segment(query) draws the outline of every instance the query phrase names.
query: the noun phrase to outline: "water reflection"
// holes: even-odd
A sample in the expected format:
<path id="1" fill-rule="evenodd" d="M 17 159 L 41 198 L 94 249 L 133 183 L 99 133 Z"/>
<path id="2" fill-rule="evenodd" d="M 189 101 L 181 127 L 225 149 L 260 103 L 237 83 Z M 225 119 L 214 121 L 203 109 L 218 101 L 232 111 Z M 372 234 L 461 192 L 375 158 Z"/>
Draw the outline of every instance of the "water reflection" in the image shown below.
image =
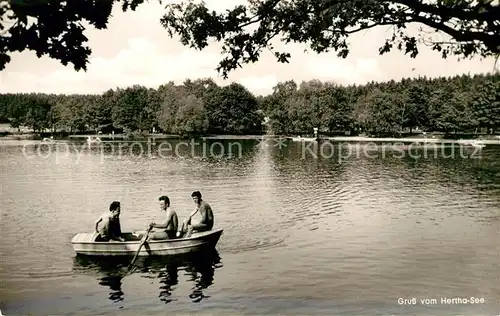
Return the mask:
<path id="1" fill-rule="evenodd" d="M 131 259 L 121 258 L 112 258 L 102 259 L 79 255 L 74 258 L 73 270 L 79 272 L 88 273 L 92 275 L 99 275 L 99 285 L 106 287 L 108 286 L 110 290 L 108 299 L 115 303 L 123 301 L 124 297 L 124 293 L 122 290 L 122 280 L 127 272 L 127 266 Z"/>
<path id="2" fill-rule="evenodd" d="M 193 255 L 166 260 L 157 260 L 147 263 L 143 271 L 147 270 L 148 273 L 156 276 L 159 280 L 160 286 L 159 288 L 160 292 L 159 296 L 161 301 L 165 303 L 169 303 L 176 300 L 172 298 L 173 287 L 179 283 L 179 272 L 183 271 L 188 281 L 194 283 L 192 287 L 189 296 L 192 301 L 197 303 L 210 296 L 204 295 L 203 291 L 213 284 L 214 279 L 215 269 L 222 267 L 221 258 L 216 250 L 211 251 L 203 252 Z"/>
<path id="3" fill-rule="evenodd" d="M 500 146 L 488 146 L 481 151 L 480 158 L 461 158 L 459 149 L 452 159 L 451 150 L 422 150 L 412 152 L 423 156 L 417 159 L 408 155 L 398 158 L 399 151 L 382 151 L 378 145 L 372 150 L 353 144 L 351 153 L 347 148 L 331 153 L 330 147 L 289 142 L 286 148 L 278 148 L 272 140 L 262 148 L 255 142 L 242 142 L 243 159 L 229 159 L 228 155 L 203 158 L 203 146 L 198 146 L 193 156 L 190 147 L 179 146 L 179 156 L 173 150 L 165 152 L 165 157 L 149 158 L 146 149 L 141 159 L 139 146 L 127 147 L 120 158 L 118 145 L 106 151 L 72 148 L 68 156 L 61 145 L 57 155 L 46 146 L 0 146 L 0 168 L 9 184 L 2 187 L 3 200 L 0 224 L 0 250 L 4 255 L 1 260 L 0 282 L 8 291 L 1 295 L 0 301 L 14 304 L 23 300 L 22 311 L 12 307 L 1 308 L 4 314 L 71 314 L 86 306 L 86 314 L 104 314 L 103 309 L 113 310 L 122 305 L 131 313 L 141 314 L 146 308 L 160 312 L 190 314 L 209 303 L 239 314 L 245 298 L 258 294 L 264 296 L 321 299 L 337 303 L 352 302 L 361 308 L 362 301 L 389 303 L 397 309 L 397 297 L 435 297 L 465 295 L 483 296 L 491 301 L 498 296 L 499 263 L 500 201 Z M 144 219 L 158 217 L 155 202 L 162 191 L 170 196 L 183 217 L 193 205 L 188 194 L 197 188 L 213 203 L 218 223 L 231 228 L 217 246 L 225 255 L 226 269 L 219 270 L 214 282 L 214 263 L 159 263 L 137 262 L 145 268 L 125 277 L 127 263 L 77 261 L 70 276 L 72 250 L 68 242 L 75 232 L 87 231 L 92 225 L 95 212 L 106 207 L 105 201 L 120 200 L 126 207 L 123 218 L 123 229 L 144 229 Z M 299 305 L 275 306 L 273 311 L 278 314 L 321 314 L 315 306 L 300 301 Z M 257 311 L 253 301 L 247 301 L 254 314 L 267 314 L 272 308 Z M 60 304 L 48 303 L 39 299 L 53 294 Z M 228 147 L 227 142 L 223 150 L 236 152 L 238 146 Z M 234 306 L 234 292 L 243 300 Z M 23 238 L 17 238 L 20 224 L 23 228 Z M 83 191 L 87 197 L 84 202 L 77 198 Z M 69 289 L 74 291 L 71 301 L 66 298 Z M 222 146 L 212 146 L 214 152 L 222 151 Z M 307 278 L 293 278 L 307 271 Z"/>
<path id="4" fill-rule="evenodd" d="M 118 276 L 107 276 L 102 278 L 101 277 L 100 285 L 107 286 L 109 287 L 111 291 L 109 294 L 109 298 L 112 302 L 116 303 L 124 300 L 123 299 L 124 294 L 121 287 L 122 285 L 122 277 Z"/>
<path id="5" fill-rule="evenodd" d="M 213 284 L 214 278 L 215 268 L 221 267 L 221 259 L 217 253 L 213 253 L 210 258 L 206 258 L 203 260 L 192 261 L 192 265 L 186 266 L 186 273 L 191 277 L 190 281 L 194 282 L 195 284 L 192 289 L 190 296 L 193 302 L 197 303 L 208 297 L 203 294 L 203 290 L 208 288 L 209 286 Z"/>
<path id="6" fill-rule="evenodd" d="M 165 265 L 164 271 L 160 271 L 158 275 L 160 286 L 160 295 L 159 293 L 160 300 L 166 304 L 176 300 L 172 298 L 173 287 L 178 284 L 178 272 L 179 266 L 173 263 Z"/>
<path id="7" fill-rule="evenodd" d="M 221 258 L 217 250 L 213 249 L 208 251 L 171 258 L 151 257 L 138 259 L 136 263 L 136 268 L 132 270 L 134 274 L 140 274 L 143 278 L 158 279 L 159 287 L 159 296 L 160 301 L 166 304 L 177 300 L 173 296 L 176 287 L 179 283 L 179 273 L 183 270 L 188 282 L 194 283 L 191 289 L 189 296 L 192 302 L 198 303 L 209 297 L 202 292 L 214 283 L 214 279 L 215 269 L 222 267 Z M 109 288 L 110 292 L 108 298 L 114 303 L 120 302 L 124 300 L 124 293 L 122 287 L 123 279 L 129 275 L 128 266 L 130 262 L 131 258 L 96 258 L 78 255 L 74 259 L 73 271 L 86 274 L 97 275 L 99 285 Z"/>

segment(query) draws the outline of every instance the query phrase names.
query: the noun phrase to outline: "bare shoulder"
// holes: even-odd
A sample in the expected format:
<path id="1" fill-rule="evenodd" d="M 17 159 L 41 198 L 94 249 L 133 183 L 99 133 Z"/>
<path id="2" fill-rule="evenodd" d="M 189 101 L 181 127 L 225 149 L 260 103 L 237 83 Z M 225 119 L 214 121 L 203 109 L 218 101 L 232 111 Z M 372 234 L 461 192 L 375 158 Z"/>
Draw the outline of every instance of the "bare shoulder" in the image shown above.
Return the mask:
<path id="1" fill-rule="evenodd" d="M 209 203 L 204 200 L 202 201 L 202 205 L 201 205 L 203 208 L 208 210 L 209 208 L 211 211 L 211 207 Z"/>
<path id="2" fill-rule="evenodd" d="M 106 223 L 110 221 L 111 217 L 109 213 L 104 213 L 99 217 L 99 221 L 100 220 L 104 223 Z"/>

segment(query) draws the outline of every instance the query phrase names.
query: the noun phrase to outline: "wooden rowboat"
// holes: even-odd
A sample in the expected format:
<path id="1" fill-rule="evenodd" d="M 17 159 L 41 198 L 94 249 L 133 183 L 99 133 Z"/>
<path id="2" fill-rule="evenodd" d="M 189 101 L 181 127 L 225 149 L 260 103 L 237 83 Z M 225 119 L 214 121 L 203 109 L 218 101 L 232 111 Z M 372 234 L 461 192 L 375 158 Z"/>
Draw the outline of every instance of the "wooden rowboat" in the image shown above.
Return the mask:
<path id="1" fill-rule="evenodd" d="M 162 240 L 151 240 L 144 244 L 140 251 L 138 256 L 164 256 L 186 254 L 209 248 L 214 248 L 223 232 L 223 229 L 218 229 L 205 232 L 194 233 L 188 238 L 181 238 Z M 71 241 L 74 251 L 78 254 L 92 256 L 134 256 L 138 249 L 145 231 L 139 232 L 131 232 L 121 233 L 126 242 L 110 241 L 109 242 L 95 241 L 98 233 L 80 233 L 75 235 Z"/>

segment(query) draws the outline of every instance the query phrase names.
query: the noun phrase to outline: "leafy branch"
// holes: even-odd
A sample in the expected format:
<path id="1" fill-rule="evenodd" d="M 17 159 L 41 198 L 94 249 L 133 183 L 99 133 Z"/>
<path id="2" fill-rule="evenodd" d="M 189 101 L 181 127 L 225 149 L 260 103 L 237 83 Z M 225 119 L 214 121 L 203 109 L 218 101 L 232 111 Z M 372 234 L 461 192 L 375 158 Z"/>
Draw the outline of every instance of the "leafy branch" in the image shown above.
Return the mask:
<path id="1" fill-rule="evenodd" d="M 205 4 L 188 0 L 178 4 L 167 5 L 168 10 L 161 22 L 171 36 L 178 35 L 184 45 L 201 50 L 205 48 L 210 40 L 222 42 L 224 57 L 217 68 L 226 79 L 230 71 L 250 62 L 255 62 L 260 56 L 262 49 L 266 47 L 273 51 L 272 40 L 281 34 L 281 40 L 286 43 L 294 42 L 307 43 L 312 50 L 318 53 L 335 50 L 339 57 L 348 57 L 350 47 L 347 41 L 350 35 L 379 26 L 394 26 L 392 34 L 379 49 L 380 54 L 386 53 L 396 48 L 413 57 L 417 57 L 419 43 L 429 43 L 436 50 L 441 51 L 443 59 L 453 55 L 463 58 L 477 56 L 487 57 L 500 52 L 500 7 L 492 1 L 479 1 L 475 3 L 465 0 L 438 0 L 433 3 L 426 3 L 422 0 L 254 0 L 247 6 L 238 6 L 223 13 L 208 10 Z M 408 34 L 407 26 L 412 23 L 417 23 L 448 35 L 452 41 L 437 41 L 427 38 L 418 39 Z M 274 52 L 279 62 L 288 62 L 291 54 Z M 420 32 L 421 37 L 426 33 Z"/>

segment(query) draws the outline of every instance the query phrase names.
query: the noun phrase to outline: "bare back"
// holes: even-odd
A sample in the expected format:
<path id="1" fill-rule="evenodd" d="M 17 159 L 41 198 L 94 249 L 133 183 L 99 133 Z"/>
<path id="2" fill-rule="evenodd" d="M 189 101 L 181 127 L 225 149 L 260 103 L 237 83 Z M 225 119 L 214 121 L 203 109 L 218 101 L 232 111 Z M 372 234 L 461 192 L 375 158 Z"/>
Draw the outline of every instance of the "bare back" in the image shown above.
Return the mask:
<path id="1" fill-rule="evenodd" d="M 167 231 L 177 231 L 178 229 L 178 217 L 176 213 L 176 212 L 169 208 L 168 208 L 166 213 L 166 217 L 165 222 L 168 223 L 167 227 L 164 229 Z"/>
<path id="2" fill-rule="evenodd" d="M 110 235 L 110 226 L 112 218 L 112 215 L 108 212 L 101 214 L 100 221 L 98 231 L 101 236 L 106 237 Z"/>

